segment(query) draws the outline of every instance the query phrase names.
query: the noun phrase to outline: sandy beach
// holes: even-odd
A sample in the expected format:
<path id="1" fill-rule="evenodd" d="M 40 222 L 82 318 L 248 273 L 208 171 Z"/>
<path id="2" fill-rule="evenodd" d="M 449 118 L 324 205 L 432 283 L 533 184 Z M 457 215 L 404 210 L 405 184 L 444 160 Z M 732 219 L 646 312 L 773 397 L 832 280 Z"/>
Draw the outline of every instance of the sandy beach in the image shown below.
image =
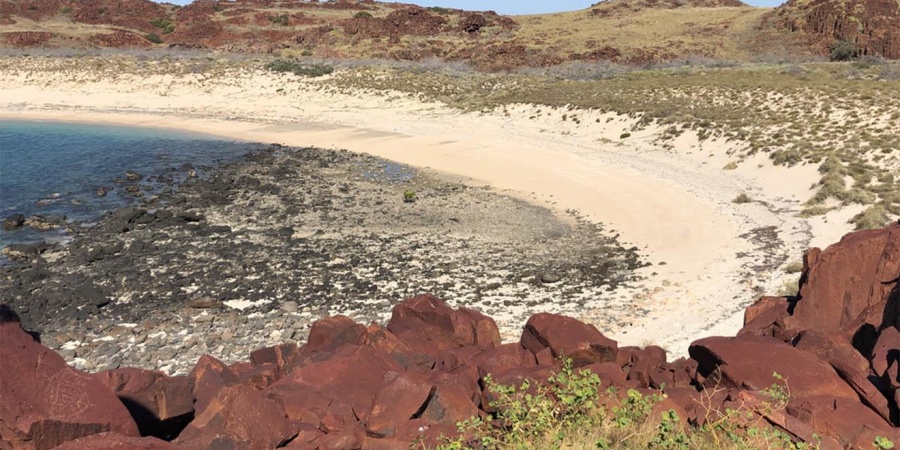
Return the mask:
<path id="1" fill-rule="evenodd" d="M 624 242 L 638 247 L 651 266 L 640 270 L 647 280 L 637 287 L 616 289 L 583 312 L 582 319 L 602 317 L 604 301 L 635 300 L 631 326 L 601 331 L 625 345 L 658 344 L 676 355 L 685 355 L 688 343 L 698 335 L 733 334 L 742 324 L 743 309 L 763 293 L 773 293 L 788 280 L 798 277 L 784 272 L 784 265 L 800 260 L 802 249 L 834 242 L 852 228 L 845 221 L 860 210 L 852 206 L 811 220 L 796 217 L 817 178 L 816 166 L 775 167 L 762 155 L 731 170 L 724 170 L 736 142 L 701 141 L 691 132 L 683 134 L 669 150 L 654 143 L 652 126 L 624 141 L 615 139 L 637 119 L 579 110 L 580 124 L 558 120 L 565 111 L 545 111 L 537 121 L 528 119 L 540 106 L 518 105 L 487 113 L 462 112 L 439 103 L 422 102 L 400 93 L 336 93 L 315 83 L 260 71 L 246 71 L 210 80 L 194 74 L 183 75 L 121 76 L 114 80 L 73 77 L 60 73 L 0 73 L 0 119 L 52 120 L 172 128 L 217 135 L 231 139 L 348 150 L 370 154 L 455 177 L 473 185 L 486 186 L 559 211 L 574 210 L 590 220 L 603 223 Z M 732 199 L 744 192 L 756 201 L 737 205 Z"/>

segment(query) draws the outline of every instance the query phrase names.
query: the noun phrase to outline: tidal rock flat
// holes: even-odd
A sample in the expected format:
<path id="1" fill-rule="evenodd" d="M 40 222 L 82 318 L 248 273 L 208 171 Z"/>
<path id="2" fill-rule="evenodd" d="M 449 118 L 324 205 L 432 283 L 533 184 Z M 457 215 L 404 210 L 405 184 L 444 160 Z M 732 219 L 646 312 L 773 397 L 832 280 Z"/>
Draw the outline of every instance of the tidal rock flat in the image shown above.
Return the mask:
<path id="1" fill-rule="evenodd" d="M 636 247 L 626 248 L 596 224 L 581 219 L 574 211 L 563 216 L 485 187 L 477 187 L 384 160 L 351 152 L 274 146 L 249 154 L 243 161 L 223 165 L 208 178 L 192 178 L 171 190 L 105 216 L 93 226 L 75 228 L 69 246 L 29 246 L 13 263 L 0 269 L 0 296 L 20 313 L 25 326 L 40 333 L 44 343 L 59 351 L 71 365 L 88 370 L 132 366 L 175 373 L 187 371 L 203 353 L 228 361 L 245 358 L 253 349 L 290 340 L 305 340 L 311 322 L 328 315 L 346 314 L 360 321 L 386 322 L 394 303 L 421 293 L 434 293 L 460 306 L 474 307 L 496 318 L 505 337 L 517 336 L 528 315 L 543 311 L 572 314 L 602 305 L 608 312 L 607 323 L 596 324 L 605 330 L 621 326 L 635 306 L 608 296 L 616 287 L 638 280 L 632 270 L 642 266 Z"/>

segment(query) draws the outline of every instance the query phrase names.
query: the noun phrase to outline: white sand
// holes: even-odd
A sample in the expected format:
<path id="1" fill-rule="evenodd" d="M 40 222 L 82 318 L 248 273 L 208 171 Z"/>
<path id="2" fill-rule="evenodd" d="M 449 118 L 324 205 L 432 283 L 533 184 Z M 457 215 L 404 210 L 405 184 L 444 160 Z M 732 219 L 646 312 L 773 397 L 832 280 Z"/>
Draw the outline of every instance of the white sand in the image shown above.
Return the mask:
<path id="1" fill-rule="evenodd" d="M 509 114 L 462 113 L 441 104 L 420 102 L 402 94 L 332 94 L 283 76 L 258 72 L 222 81 L 198 82 L 196 74 L 177 79 L 171 76 L 121 77 L 115 81 L 71 81 L 70 74 L 32 73 L 26 76 L 0 72 L 0 118 L 96 122 L 182 129 L 244 140 L 354 150 L 463 177 L 473 184 L 484 184 L 559 210 L 573 209 L 621 234 L 621 239 L 642 249 L 654 266 L 641 270 L 648 278 L 642 286 L 609 293 L 609 300 L 636 301 L 632 326 L 605 332 L 623 345 L 659 344 L 680 356 L 686 353 L 688 343 L 705 334 L 732 334 L 741 326 L 743 307 L 758 297 L 752 288 L 760 286 L 772 294 L 787 276 L 779 269 L 757 274 L 750 266 L 763 254 L 741 235 L 759 227 L 774 226 L 785 245 L 773 252 L 796 261 L 813 238 L 818 246 L 833 242 L 850 229 L 845 220 L 817 221 L 815 228 L 795 215 L 817 177 L 813 167 L 775 168 L 763 158 L 727 172 L 729 143 L 699 142 L 690 132 L 677 139 L 675 150 L 664 150 L 653 143 L 654 128 L 635 134 L 624 143 L 612 144 L 633 120 L 580 110 L 581 124 L 561 121 L 561 112 L 529 119 L 538 108 L 528 105 L 509 107 Z M 742 191 L 765 203 L 735 204 L 731 201 Z M 584 312 L 583 318 L 602 317 L 602 308 Z M 747 271 L 756 279 L 745 281 Z M 736 257 L 742 251 L 751 256 Z"/>

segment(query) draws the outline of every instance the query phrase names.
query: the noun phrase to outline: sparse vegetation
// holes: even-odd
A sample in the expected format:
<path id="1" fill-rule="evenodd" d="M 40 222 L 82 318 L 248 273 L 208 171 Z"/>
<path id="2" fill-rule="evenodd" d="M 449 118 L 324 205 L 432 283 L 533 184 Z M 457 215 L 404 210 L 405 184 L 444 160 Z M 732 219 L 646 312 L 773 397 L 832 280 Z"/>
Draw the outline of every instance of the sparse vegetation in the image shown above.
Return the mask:
<path id="1" fill-rule="evenodd" d="M 411 203 L 416 202 L 418 198 L 416 192 L 412 190 L 406 190 L 403 195 L 403 199 L 405 203 Z"/>
<path id="2" fill-rule="evenodd" d="M 849 222 L 854 225 L 856 230 L 872 229 L 881 228 L 887 225 L 890 220 L 886 210 L 882 207 L 878 205 L 874 205 L 869 207 L 860 213 L 851 218 Z"/>
<path id="3" fill-rule="evenodd" d="M 161 18 L 151 19 L 150 23 L 161 30 L 163 34 L 169 34 L 175 31 L 175 24 L 167 19 Z"/>
<path id="4" fill-rule="evenodd" d="M 644 394 L 631 388 L 622 394 L 613 388 L 602 390 L 600 378 L 591 371 L 573 369 L 570 361 L 564 360 L 561 369 L 543 382 L 525 381 L 518 386 L 497 384 L 489 375 L 485 377 L 486 390 L 491 393 L 490 407 L 497 412 L 485 419 L 477 417 L 458 423 L 458 437 L 445 437 L 439 450 L 486 449 L 629 449 L 665 448 L 672 449 L 740 449 L 761 448 L 798 450 L 815 448 L 810 445 L 793 441 L 788 434 L 772 427 L 761 417 L 748 410 L 713 411 L 709 401 L 715 393 L 716 388 L 702 394 L 698 407 L 706 416 L 703 426 L 691 427 L 673 410 L 661 410 L 657 406 L 666 396 L 664 389 L 654 394 Z M 765 408 L 770 411 L 784 409 L 790 397 L 790 389 L 783 377 L 775 372 L 773 385 L 761 392 Z"/>
<path id="5" fill-rule="evenodd" d="M 161 37 L 158 34 L 154 33 L 150 33 L 145 35 L 145 39 L 153 43 L 158 44 L 162 43 L 163 41 Z"/>
<path id="6" fill-rule="evenodd" d="M 620 134 L 620 139 L 626 139 L 630 137 L 631 135 L 631 133 L 627 132 Z"/>
<path id="7" fill-rule="evenodd" d="M 312 78 L 324 76 L 333 73 L 335 69 L 331 66 L 322 64 L 305 64 L 299 61 L 292 59 L 277 59 L 266 64 L 265 68 L 273 72 L 286 73 L 292 73 L 299 76 L 312 77 Z"/>
<path id="8" fill-rule="evenodd" d="M 754 201 L 749 195 L 745 193 L 741 193 L 731 201 L 736 204 L 743 204 L 750 203 Z"/>
<path id="9" fill-rule="evenodd" d="M 277 15 L 270 15 L 268 18 L 269 22 L 276 25 L 287 26 L 289 25 L 289 16 L 286 14 L 279 14 Z"/>
<path id="10" fill-rule="evenodd" d="M 785 266 L 784 271 L 788 274 L 796 274 L 802 272 L 803 268 L 803 263 L 800 261 L 794 261 Z"/>
<path id="11" fill-rule="evenodd" d="M 837 40 L 829 46 L 830 57 L 832 61 L 851 61 L 859 58 L 861 51 L 857 44 L 848 40 Z"/>
<path id="12" fill-rule="evenodd" d="M 356 13 L 355 13 L 353 17 L 355 19 L 372 19 L 373 15 L 367 11 L 360 11 Z"/>

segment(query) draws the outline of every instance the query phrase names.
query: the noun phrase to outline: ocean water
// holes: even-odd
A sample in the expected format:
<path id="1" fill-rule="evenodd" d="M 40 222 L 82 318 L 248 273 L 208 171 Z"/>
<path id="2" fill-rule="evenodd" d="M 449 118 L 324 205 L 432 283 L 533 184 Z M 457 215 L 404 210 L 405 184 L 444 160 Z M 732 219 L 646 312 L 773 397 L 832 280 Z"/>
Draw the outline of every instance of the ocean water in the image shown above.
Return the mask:
<path id="1" fill-rule="evenodd" d="M 224 140 L 205 135 L 167 130 L 118 126 L 3 120 L 0 124 L 0 219 L 20 212 L 26 216 L 41 215 L 51 217 L 67 216 L 67 221 L 91 222 L 107 212 L 140 201 L 126 191 L 125 173 L 130 170 L 141 174 L 145 183 L 161 174 L 169 174 L 177 181 L 185 178 L 188 172 L 186 164 L 196 167 L 201 176 L 205 169 L 240 157 L 253 148 L 252 144 Z M 65 240 L 62 232 L 39 232 L 28 227 L 13 231 L 0 230 L 0 247 L 14 243 Z M 99 196 L 96 191 L 101 187 L 108 189 L 107 195 Z"/>

